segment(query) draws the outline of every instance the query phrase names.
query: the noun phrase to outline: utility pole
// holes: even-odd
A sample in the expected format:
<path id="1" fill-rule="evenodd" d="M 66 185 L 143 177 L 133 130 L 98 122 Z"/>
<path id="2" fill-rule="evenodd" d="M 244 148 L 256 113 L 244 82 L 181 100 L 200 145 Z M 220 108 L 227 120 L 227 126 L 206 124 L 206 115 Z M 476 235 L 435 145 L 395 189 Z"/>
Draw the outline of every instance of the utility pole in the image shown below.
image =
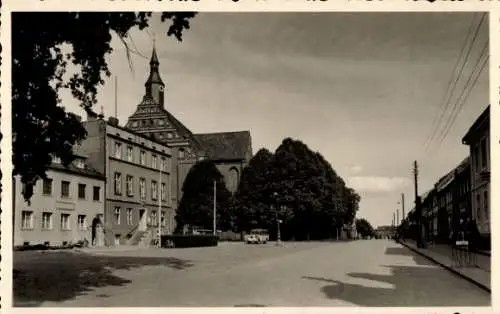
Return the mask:
<path id="1" fill-rule="evenodd" d="M 216 235 L 216 180 L 214 180 L 213 183 L 213 194 L 214 192 L 213 199 L 213 235 Z"/>
<path id="2" fill-rule="evenodd" d="M 420 197 L 418 193 L 418 174 L 419 176 L 418 164 L 416 160 L 414 162 L 413 172 L 414 176 L 415 198 L 415 210 L 417 218 L 417 225 L 418 229 L 417 238 L 417 247 L 419 248 L 423 248 L 424 246 L 422 234 L 422 218 L 421 205 L 421 201 Z"/>
<path id="3" fill-rule="evenodd" d="M 404 220 L 406 218 L 405 213 L 405 195 L 403 192 L 401 195 L 402 200 L 401 198 L 402 212 L 402 220 Z"/>
<path id="4" fill-rule="evenodd" d="M 394 228 L 395 224 L 395 220 L 396 222 L 395 217 L 395 213 L 393 213 L 392 225 Z"/>
<path id="5" fill-rule="evenodd" d="M 396 209 L 396 226 L 399 226 L 400 224 L 399 213 L 399 209 Z"/>
<path id="6" fill-rule="evenodd" d="M 163 195 L 162 182 L 162 170 L 161 168 L 163 165 L 160 166 L 159 181 L 159 185 L 157 189 L 157 192 L 159 189 L 159 194 L 158 201 L 159 199 L 158 206 L 158 215 L 159 219 L 158 228 L 158 247 L 161 248 L 162 224 L 162 199 Z"/>

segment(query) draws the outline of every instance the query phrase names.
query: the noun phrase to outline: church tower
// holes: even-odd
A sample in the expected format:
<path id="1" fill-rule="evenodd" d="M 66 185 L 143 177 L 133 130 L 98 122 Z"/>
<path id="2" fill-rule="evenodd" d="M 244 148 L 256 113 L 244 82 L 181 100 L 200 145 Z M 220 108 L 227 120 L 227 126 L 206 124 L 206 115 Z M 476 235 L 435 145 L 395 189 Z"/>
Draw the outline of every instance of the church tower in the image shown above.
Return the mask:
<path id="1" fill-rule="evenodd" d="M 148 78 L 145 84 L 146 90 L 146 97 L 151 97 L 151 98 L 155 104 L 159 104 L 163 109 L 164 105 L 164 91 L 165 85 L 162 80 L 159 73 L 159 63 L 155 47 L 154 46 L 150 62 L 150 73 Z"/>

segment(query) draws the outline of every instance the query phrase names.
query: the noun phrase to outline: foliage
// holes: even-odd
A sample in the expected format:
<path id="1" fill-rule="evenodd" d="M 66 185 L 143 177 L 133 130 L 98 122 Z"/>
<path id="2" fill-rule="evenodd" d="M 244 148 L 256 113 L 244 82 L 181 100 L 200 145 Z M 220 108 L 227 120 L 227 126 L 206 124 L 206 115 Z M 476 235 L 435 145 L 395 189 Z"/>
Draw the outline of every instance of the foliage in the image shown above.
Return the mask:
<path id="1" fill-rule="evenodd" d="M 106 58 L 112 51 L 110 44 L 112 33 L 117 33 L 125 45 L 129 30 L 136 27 L 142 30 L 149 26 L 149 22 L 152 17 L 151 13 L 119 12 L 108 13 L 100 12 L 20 12 L 12 14 L 12 79 L 13 175 L 20 175 L 23 183 L 27 184 L 24 196 L 27 201 L 32 195 L 32 187 L 39 178 L 44 178 L 53 155 L 60 157 L 66 166 L 75 158 L 71 148 L 85 138 L 86 132 L 74 114 L 65 111 L 57 92 L 62 88 L 68 88 L 86 111 L 90 112 L 95 104 L 98 87 L 104 84 L 104 78 L 111 75 Z M 182 41 L 182 31 L 189 28 L 189 20 L 196 14 L 188 12 L 163 12 L 160 17 L 162 21 L 171 21 L 166 31 L 168 36 L 172 35 Z M 82 68 L 68 80 L 63 79 L 69 63 Z M 65 55 L 60 47 L 67 43 L 72 49 L 71 53 Z"/>
<path id="2" fill-rule="evenodd" d="M 361 219 L 356 219 L 355 223 L 358 234 L 359 234 L 364 237 L 370 237 L 375 236 L 375 231 L 371 224 L 365 219 L 363 218 L 359 218 Z"/>
<path id="3" fill-rule="evenodd" d="M 176 214 L 177 232 L 187 225 L 195 226 L 209 229 L 213 229 L 213 224 L 214 180 L 216 183 L 216 196 L 217 228 L 224 230 L 228 230 L 232 228 L 233 218 L 230 211 L 231 207 L 231 194 L 226 188 L 223 177 L 214 164 L 209 161 L 201 161 L 194 165 L 190 170 L 183 184 L 182 190 L 183 194 Z"/>
<path id="4" fill-rule="evenodd" d="M 237 226 L 240 231 L 247 231 L 251 229 L 267 227 L 269 218 L 268 213 L 271 192 L 268 189 L 268 184 L 271 179 L 271 172 L 273 159 L 273 155 L 268 149 L 260 149 L 250 161 L 248 166 L 243 169 L 238 189 L 235 194 L 234 201 L 235 212 L 237 219 Z"/>
<path id="5" fill-rule="evenodd" d="M 238 214 L 238 225 L 242 230 L 246 230 L 257 227 L 262 228 L 268 228 L 272 235 L 276 233 L 276 219 L 282 220 L 282 238 L 309 239 L 321 239 L 333 237 L 336 233 L 335 229 L 347 224 L 352 223 L 359 206 L 360 197 L 351 189 L 346 187 L 344 181 L 338 176 L 329 163 L 321 154 L 310 150 L 303 142 L 286 138 L 273 154 L 265 149 L 259 150 L 244 170 L 238 190 L 235 195 L 236 207 Z"/>

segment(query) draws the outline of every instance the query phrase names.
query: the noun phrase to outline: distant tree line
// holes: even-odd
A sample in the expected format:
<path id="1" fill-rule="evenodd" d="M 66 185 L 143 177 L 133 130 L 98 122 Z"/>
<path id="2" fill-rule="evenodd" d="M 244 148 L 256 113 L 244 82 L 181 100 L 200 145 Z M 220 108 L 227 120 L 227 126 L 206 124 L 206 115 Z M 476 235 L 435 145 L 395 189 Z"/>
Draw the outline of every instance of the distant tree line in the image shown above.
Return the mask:
<path id="1" fill-rule="evenodd" d="M 376 234 L 375 230 L 372 226 L 366 219 L 362 218 L 358 219 L 356 219 L 355 223 L 358 234 L 363 237 L 374 237 Z"/>
<path id="2" fill-rule="evenodd" d="M 217 181 L 217 228 L 224 231 L 231 230 L 237 232 L 247 231 L 256 228 L 264 228 L 269 230 L 272 237 L 276 234 L 277 220 L 281 221 L 281 229 L 282 239 L 309 240 L 333 238 L 344 225 L 353 223 L 359 207 L 360 197 L 354 190 L 346 186 L 345 182 L 333 169 L 329 162 L 319 152 L 314 152 L 300 141 L 288 138 L 283 141 L 274 154 L 266 149 L 259 150 L 244 169 L 236 192 L 233 196 L 225 186 L 223 177 L 214 164 L 203 160 L 191 168 L 182 187 L 183 194 L 176 216 L 178 232 L 186 225 L 194 225 L 212 230 L 213 216 L 213 181 Z"/>

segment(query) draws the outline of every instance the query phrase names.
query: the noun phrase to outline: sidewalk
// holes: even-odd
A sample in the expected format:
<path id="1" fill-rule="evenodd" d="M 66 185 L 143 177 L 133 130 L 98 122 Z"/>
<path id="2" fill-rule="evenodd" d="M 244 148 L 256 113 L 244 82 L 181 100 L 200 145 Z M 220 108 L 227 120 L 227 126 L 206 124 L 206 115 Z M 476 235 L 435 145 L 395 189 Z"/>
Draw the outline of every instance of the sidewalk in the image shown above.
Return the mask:
<path id="1" fill-rule="evenodd" d="M 418 248 L 415 242 L 411 240 L 399 240 L 399 243 L 405 246 L 411 250 L 419 254 L 424 256 L 448 270 L 481 287 L 491 293 L 491 257 L 484 255 L 476 254 L 476 259 L 477 267 L 457 267 L 452 265 L 452 258 L 451 249 L 449 246 L 440 244 L 429 244 L 427 248 L 424 249 Z"/>

